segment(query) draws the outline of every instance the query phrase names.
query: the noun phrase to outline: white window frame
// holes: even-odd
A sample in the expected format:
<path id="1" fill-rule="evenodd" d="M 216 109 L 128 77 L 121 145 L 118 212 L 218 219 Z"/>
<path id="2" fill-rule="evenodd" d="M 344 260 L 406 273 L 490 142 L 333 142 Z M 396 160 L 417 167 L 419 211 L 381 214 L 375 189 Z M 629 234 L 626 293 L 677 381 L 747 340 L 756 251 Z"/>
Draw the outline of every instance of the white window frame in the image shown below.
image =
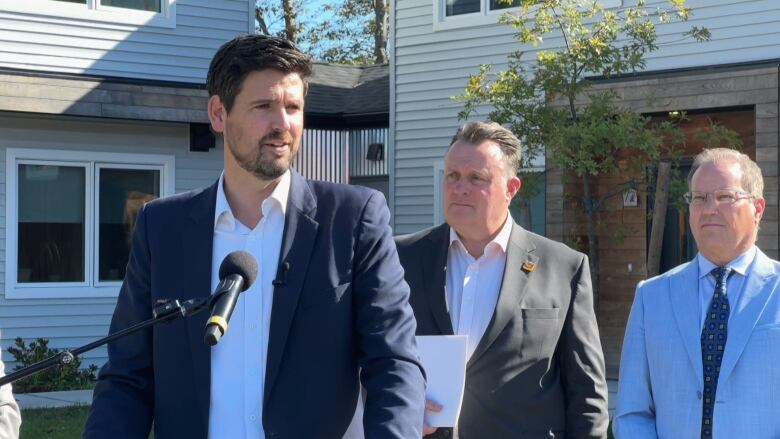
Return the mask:
<path id="1" fill-rule="evenodd" d="M 52 0 L 0 0 L 0 10 L 44 16 L 55 19 L 72 19 L 117 24 L 171 28 L 176 28 L 176 0 L 160 0 L 161 12 L 138 10 L 134 9 L 106 6 L 101 5 L 100 0 L 87 0 L 87 4 L 81 4 Z"/>
<path id="2" fill-rule="evenodd" d="M 154 169 L 160 171 L 160 196 L 173 195 L 175 178 L 174 173 L 175 158 L 171 155 L 116 153 L 15 148 L 8 148 L 6 152 L 6 219 L 5 236 L 6 240 L 5 283 L 5 298 L 10 299 L 78 298 L 117 297 L 121 286 L 121 281 L 98 281 L 98 261 L 99 229 L 96 225 L 99 199 L 98 186 L 98 169 L 108 168 L 121 169 Z M 17 279 L 18 215 L 18 168 L 19 164 L 27 164 L 83 167 L 85 171 L 85 282 L 62 282 L 19 284 Z"/>
<path id="3" fill-rule="evenodd" d="M 438 31 L 473 27 L 487 25 L 494 25 L 498 23 L 498 19 L 503 13 L 508 12 L 517 11 L 520 7 L 514 7 L 495 10 L 489 10 L 490 0 L 480 0 L 480 11 L 472 13 L 450 16 L 446 16 L 446 0 L 433 0 L 433 32 Z M 604 8 L 613 8 L 622 6 L 622 0 L 599 0 Z"/>
<path id="4" fill-rule="evenodd" d="M 433 226 L 436 226 L 444 222 L 443 199 L 444 171 L 444 160 L 441 159 L 434 162 L 433 167 L 433 197 L 434 201 L 433 212 Z"/>

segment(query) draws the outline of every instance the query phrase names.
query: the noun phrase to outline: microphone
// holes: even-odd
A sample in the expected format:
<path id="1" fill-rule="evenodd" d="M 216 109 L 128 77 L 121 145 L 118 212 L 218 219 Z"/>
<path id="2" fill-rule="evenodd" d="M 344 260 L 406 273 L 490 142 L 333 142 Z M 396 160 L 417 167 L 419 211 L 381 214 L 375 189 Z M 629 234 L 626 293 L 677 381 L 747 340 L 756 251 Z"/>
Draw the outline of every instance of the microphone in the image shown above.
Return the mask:
<path id="1" fill-rule="evenodd" d="M 290 265 L 289 262 L 285 262 L 280 266 L 280 270 L 277 271 L 276 279 L 273 280 L 272 283 L 273 286 L 282 286 L 286 285 L 287 277 L 287 273 L 290 269 Z"/>
<path id="2" fill-rule="evenodd" d="M 208 346 L 215 346 L 228 329 L 228 322 L 234 309 L 240 293 L 248 289 L 256 279 L 258 268 L 256 260 L 250 253 L 243 251 L 233 251 L 223 259 L 219 269 L 219 276 L 220 282 L 212 296 L 211 302 L 212 314 L 207 322 L 204 340 Z"/>

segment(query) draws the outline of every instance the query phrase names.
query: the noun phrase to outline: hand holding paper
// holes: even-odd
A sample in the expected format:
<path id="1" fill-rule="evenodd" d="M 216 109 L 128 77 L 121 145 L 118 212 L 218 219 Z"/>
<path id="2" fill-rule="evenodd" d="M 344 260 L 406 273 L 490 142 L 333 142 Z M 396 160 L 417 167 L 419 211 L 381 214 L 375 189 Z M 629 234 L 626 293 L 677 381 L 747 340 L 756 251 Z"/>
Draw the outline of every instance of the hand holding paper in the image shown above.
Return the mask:
<path id="1" fill-rule="evenodd" d="M 416 338 L 422 365 L 426 371 L 427 379 L 426 399 L 433 401 L 442 406 L 441 412 L 425 411 L 425 423 L 432 427 L 454 427 L 457 423 L 462 401 L 465 381 L 467 336 L 453 335 L 451 336 L 417 336 Z"/>

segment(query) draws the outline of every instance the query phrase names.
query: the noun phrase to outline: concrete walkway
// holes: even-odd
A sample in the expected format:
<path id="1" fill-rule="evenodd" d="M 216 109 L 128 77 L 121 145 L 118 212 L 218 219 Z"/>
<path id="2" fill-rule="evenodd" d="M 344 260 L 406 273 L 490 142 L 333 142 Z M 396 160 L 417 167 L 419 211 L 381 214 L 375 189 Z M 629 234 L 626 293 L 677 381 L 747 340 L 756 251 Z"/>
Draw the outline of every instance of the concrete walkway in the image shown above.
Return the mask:
<path id="1" fill-rule="evenodd" d="M 89 405 L 92 400 L 92 390 L 78 390 L 76 391 L 48 392 L 24 394 L 16 394 L 14 395 L 21 409 L 51 408 L 79 405 Z M 608 398 L 610 418 L 614 415 L 617 389 L 617 380 L 608 380 L 609 393 Z"/>
<path id="2" fill-rule="evenodd" d="M 25 409 L 52 408 L 64 407 L 80 405 L 90 405 L 92 398 L 92 390 L 76 390 L 72 391 L 48 392 L 21 394 L 13 394 L 20 408 Z"/>

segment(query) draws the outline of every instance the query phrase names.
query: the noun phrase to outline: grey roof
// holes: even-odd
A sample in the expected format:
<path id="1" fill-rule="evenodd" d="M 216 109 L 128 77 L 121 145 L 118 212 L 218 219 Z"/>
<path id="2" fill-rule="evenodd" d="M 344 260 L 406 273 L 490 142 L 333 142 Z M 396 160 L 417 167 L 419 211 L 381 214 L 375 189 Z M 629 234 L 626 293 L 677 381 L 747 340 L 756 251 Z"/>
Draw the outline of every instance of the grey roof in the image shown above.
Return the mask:
<path id="1" fill-rule="evenodd" d="M 306 112 L 313 114 L 344 115 L 356 115 L 385 114 L 389 113 L 389 68 L 387 64 L 366 66 L 339 65 L 317 62 L 314 66 L 312 75 L 309 79 L 309 90 L 306 100 Z"/>

